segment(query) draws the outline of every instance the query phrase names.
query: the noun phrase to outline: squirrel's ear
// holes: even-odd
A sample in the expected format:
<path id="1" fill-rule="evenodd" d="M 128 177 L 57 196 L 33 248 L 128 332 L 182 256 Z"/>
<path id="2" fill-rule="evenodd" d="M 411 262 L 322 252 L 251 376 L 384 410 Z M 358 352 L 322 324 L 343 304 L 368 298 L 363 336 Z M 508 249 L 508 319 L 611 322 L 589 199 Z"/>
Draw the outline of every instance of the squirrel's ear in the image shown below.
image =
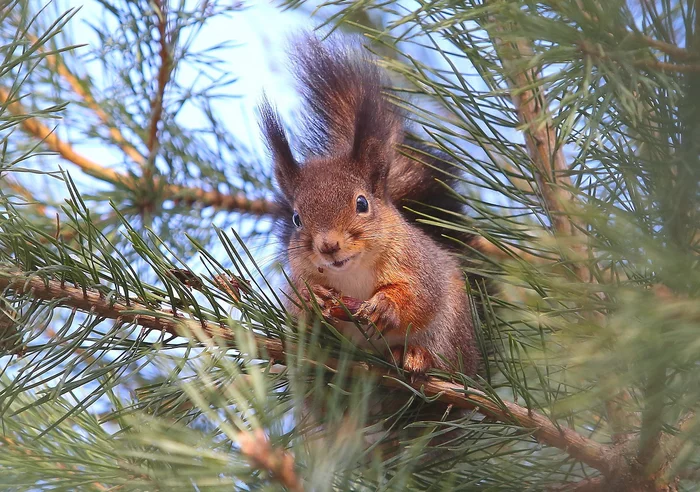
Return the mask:
<path id="1" fill-rule="evenodd" d="M 359 167 L 358 172 L 362 175 L 367 177 L 373 192 L 382 193 L 387 184 L 390 166 L 394 156 L 394 148 L 401 136 L 401 128 L 397 121 L 392 114 L 378 114 L 377 109 L 386 105 L 381 101 L 376 101 L 371 97 L 363 97 L 355 115 L 354 133 L 351 152 L 351 159 L 355 165 Z M 386 108 L 381 108 L 386 112 Z"/>
<path id="2" fill-rule="evenodd" d="M 280 121 L 279 116 L 266 99 L 264 98 L 260 106 L 261 122 L 261 126 L 269 148 L 274 160 L 274 170 L 278 185 L 286 198 L 293 198 L 296 189 L 300 167 L 294 158 L 284 130 Z"/>

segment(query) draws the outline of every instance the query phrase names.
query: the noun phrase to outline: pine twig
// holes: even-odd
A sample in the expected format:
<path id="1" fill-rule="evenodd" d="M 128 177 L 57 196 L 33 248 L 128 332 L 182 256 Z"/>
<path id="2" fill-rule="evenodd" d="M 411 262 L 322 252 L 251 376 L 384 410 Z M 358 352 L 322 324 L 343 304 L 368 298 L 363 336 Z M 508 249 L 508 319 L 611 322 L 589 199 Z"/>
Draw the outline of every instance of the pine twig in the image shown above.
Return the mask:
<path id="1" fill-rule="evenodd" d="M 246 456 L 252 466 L 258 469 L 265 470 L 276 480 L 292 492 L 303 492 L 304 488 L 302 487 L 301 482 L 295 471 L 295 465 L 293 456 L 284 450 L 274 449 L 271 445 L 263 430 L 259 429 L 252 432 L 239 432 L 236 439 L 240 447 L 241 453 Z"/>
<path id="2" fill-rule="evenodd" d="M 165 185 L 163 190 L 166 197 L 172 199 L 176 204 L 183 203 L 189 205 L 199 204 L 206 207 L 212 207 L 224 210 L 241 212 L 261 216 L 270 215 L 274 216 L 278 213 L 276 203 L 265 199 L 251 199 L 243 194 L 238 194 L 234 195 L 221 193 L 217 190 L 209 191 L 199 188 L 195 188 L 172 185 Z"/>
<path id="3" fill-rule="evenodd" d="M 17 116 L 26 116 L 20 123 L 21 127 L 27 132 L 33 135 L 44 142 L 51 150 L 58 153 L 64 159 L 71 162 L 80 168 L 83 172 L 99 179 L 113 183 L 119 183 L 123 181 L 125 177 L 113 170 L 102 166 L 79 154 L 73 149 L 71 145 L 59 139 L 53 131 L 33 117 L 26 117 L 27 112 L 20 102 L 13 99 L 11 94 L 5 89 L 0 86 L 0 103 L 4 104 L 9 103 L 7 107 L 11 113 Z"/>
<path id="4" fill-rule="evenodd" d="M 632 37 L 639 42 L 644 44 L 651 48 L 656 49 L 668 55 L 673 58 L 685 60 L 697 58 L 691 53 L 685 49 L 669 43 L 662 41 L 641 33 L 634 33 L 624 30 L 616 36 L 612 33 L 608 33 L 610 40 L 614 42 L 617 37 Z M 598 16 L 593 16 L 586 12 L 586 7 L 581 0 L 575 0 L 584 18 L 590 22 L 596 23 L 600 23 Z"/>
<path id="5" fill-rule="evenodd" d="M 30 190 L 29 190 L 16 180 L 14 179 L 4 178 L 6 186 L 11 190 L 26 199 L 30 203 L 34 204 L 36 208 L 37 213 L 41 215 L 46 215 L 46 208 L 43 204 L 39 203 Z"/>
<path id="6" fill-rule="evenodd" d="M 535 438 L 542 444 L 560 449 L 576 459 L 606 474 L 611 473 L 611 466 L 614 461 L 610 459 L 614 449 L 584 436 L 571 429 L 559 426 L 544 415 L 530 409 L 511 402 L 497 401 L 480 391 L 431 377 L 422 378 L 410 384 L 397 380 L 395 373 L 379 371 L 357 362 L 352 369 L 362 376 L 375 375 L 384 386 L 406 390 L 410 388 L 442 402 L 461 408 L 478 410 L 500 421 L 516 424 L 532 431 Z M 148 306 L 132 302 L 128 305 L 103 298 L 95 290 L 63 285 L 58 281 L 29 276 L 23 272 L 0 270 L 0 289 L 9 289 L 22 294 L 29 294 L 37 299 L 58 301 L 60 305 L 74 308 L 106 318 L 137 324 L 146 328 L 206 342 L 213 338 L 230 343 L 234 342 L 234 334 L 221 325 L 173 315 L 164 311 L 155 311 Z M 287 358 L 283 342 L 258 335 L 254 335 L 258 347 L 265 350 L 270 358 L 278 361 Z M 333 361 L 327 361 L 325 365 L 328 369 L 335 369 Z M 145 311 L 155 313 L 151 315 L 137 314 Z"/>
<path id="7" fill-rule="evenodd" d="M 147 145 L 149 153 L 149 168 L 151 167 L 153 158 L 158 142 L 158 125 L 161 119 L 164 105 L 164 98 L 166 86 L 170 76 L 171 64 L 169 50 L 167 42 L 167 4 L 160 0 L 153 0 L 156 7 L 157 27 L 159 37 L 160 53 L 160 66 L 158 71 L 157 86 L 157 92 L 155 98 L 152 102 L 152 115 L 150 125 L 149 136 Z M 143 175 L 146 175 L 150 170 L 146 169 Z"/>
<path id="8" fill-rule="evenodd" d="M 110 135 L 119 148 L 131 159 L 138 164 L 143 164 L 146 160 L 145 156 L 132 144 L 127 140 L 119 129 L 114 124 L 110 117 L 96 101 L 77 76 L 72 73 L 57 54 L 46 54 L 45 59 L 50 67 L 58 73 L 68 84 L 76 95 L 80 97 L 85 104 L 99 119 L 108 129 Z M 38 42 L 38 38 L 28 34 L 29 39 L 35 44 Z M 40 46 L 39 51 L 46 53 L 46 51 Z"/>
<path id="9" fill-rule="evenodd" d="M 656 59 L 652 55 L 647 55 L 647 58 L 632 60 L 632 66 L 639 69 L 656 71 L 686 73 L 696 73 L 700 72 L 700 64 L 675 63 L 663 62 Z M 585 55 L 600 60 L 609 60 L 615 62 L 619 60 L 618 56 L 611 55 L 602 51 L 584 40 L 578 44 L 580 52 Z M 630 60 L 624 60 L 626 63 Z"/>
<path id="10" fill-rule="evenodd" d="M 637 68 L 666 72 L 691 73 L 700 73 L 700 64 L 684 64 L 663 62 L 656 60 L 638 60 L 632 64 Z"/>
<path id="11" fill-rule="evenodd" d="M 687 50 L 678 46 L 658 40 L 646 35 L 641 34 L 637 34 L 635 38 L 650 47 L 658 50 L 674 58 L 685 60 L 695 58 L 694 55 Z"/>
<path id="12" fill-rule="evenodd" d="M 138 188 L 140 181 L 127 175 L 103 166 L 79 153 L 69 144 L 60 139 L 52 130 L 35 118 L 25 117 L 19 125 L 28 133 L 43 141 L 48 148 L 57 153 L 64 159 L 74 164 L 87 174 L 107 182 L 121 185 L 133 190 Z M 264 199 L 251 199 L 242 194 L 232 195 L 223 194 L 215 190 L 209 191 L 199 188 L 194 188 L 162 183 L 163 198 L 172 200 L 177 203 L 183 202 L 190 205 L 197 203 L 207 207 L 216 207 L 226 210 L 242 212 L 258 215 L 265 215 L 274 214 L 276 210 L 274 203 Z M 14 100 L 8 91 L 0 86 L 0 104 L 9 103 L 8 108 L 14 115 L 25 116 L 28 112 L 18 101 Z M 157 188 L 160 183 L 154 184 Z"/>

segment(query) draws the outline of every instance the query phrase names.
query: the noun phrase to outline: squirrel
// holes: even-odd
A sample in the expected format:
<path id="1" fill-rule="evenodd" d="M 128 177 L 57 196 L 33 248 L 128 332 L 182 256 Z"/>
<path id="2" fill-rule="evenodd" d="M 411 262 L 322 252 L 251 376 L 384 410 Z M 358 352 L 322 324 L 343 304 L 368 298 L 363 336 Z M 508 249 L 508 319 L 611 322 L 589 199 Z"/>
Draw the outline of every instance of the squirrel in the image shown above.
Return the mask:
<path id="1" fill-rule="evenodd" d="M 386 76 L 365 50 L 349 42 L 323 41 L 308 35 L 297 44 L 291 55 L 304 105 L 298 149 L 302 159 L 297 160 L 278 114 L 265 98 L 260 108 L 262 129 L 274 162 L 274 172 L 279 191 L 277 200 L 281 218 L 278 233 L 285 250 L 293 287 L 322 302 L 344 295 L 362 301 L 354 317 L 368 321 L 366 328 L 351 321 L 331 320 L 337 330 L 361 348 L 382 344 L 387 358 L 409 373 L 421 374 L 432 368 L 474 376 L 479 363 L 473 308 L 458 253 L 459 243 L 443 235 L 438 227 L 415 221 L 422 214 L 447 216 L 463 209 L 462 201 L 445 187 L 457 183 L 450 160 L 429 147 L 416 144 L 405 114 L 391 100 L 392 94 L 384 92 Z M 303 316 L 303 308 L 289 305 L 294 315 Z"/>

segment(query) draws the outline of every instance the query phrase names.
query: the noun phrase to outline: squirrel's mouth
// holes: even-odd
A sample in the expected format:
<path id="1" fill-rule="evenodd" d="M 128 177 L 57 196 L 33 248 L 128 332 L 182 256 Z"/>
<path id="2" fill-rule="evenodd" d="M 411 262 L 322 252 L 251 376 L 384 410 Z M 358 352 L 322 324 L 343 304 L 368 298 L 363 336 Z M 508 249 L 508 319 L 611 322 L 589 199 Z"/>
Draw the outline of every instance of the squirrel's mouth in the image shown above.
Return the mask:
<path id="1" fill-rule="evenodd" d="M 349 261 L 356 257 L 358 255 L 356 254 L 348 257 L 342 260 L 338 260 L 330 263 L 327 265 L 336 269 L 340 269 L 347 265 Z"/>

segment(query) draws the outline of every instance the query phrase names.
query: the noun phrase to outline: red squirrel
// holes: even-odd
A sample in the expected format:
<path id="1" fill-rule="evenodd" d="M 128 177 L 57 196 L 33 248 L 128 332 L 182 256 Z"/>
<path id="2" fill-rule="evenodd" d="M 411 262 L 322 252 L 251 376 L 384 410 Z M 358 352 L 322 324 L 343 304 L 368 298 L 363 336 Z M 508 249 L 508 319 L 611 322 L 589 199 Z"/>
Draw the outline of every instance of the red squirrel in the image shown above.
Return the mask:
<path id="1" fill-rule="evenodd" d="M 479 361 L 472 308 L 454 241 L 436 227 L 416 222 L 416 213 L 443 214 L 462 211 L 462 202 L 444 186 L 455 184 L 454 168 L 443 155 L 412 141 L 406 116 L 390 100 L 391 94 L 384 92 L 385 75 L 366 51 L 352 44 L 318 40 L 310 35 L 296 45 L 292 57 L 304 105 L 298 140 L 300 160 L 295 157 L 279 116 L 266 100 L 261 107 L 261 125 L 274 161 L 274 172 L 279 190 L 278 203 L 283 222 L 279 234 L 286 251 L 292 284 L 303 293 L 307 284 L 320 304 L 337 296 L 348 296 L 363 301 L 354 316 L 369 322 L 364 330 L 354 322 L 331 320 L 335 327 L 358 346 L 384 347 L 387 357 L 410 373 L 423 373 L 432 368 L 475 375 Z M 296 315 L 303 315 L 302 309 L 289 305 Z"/>

